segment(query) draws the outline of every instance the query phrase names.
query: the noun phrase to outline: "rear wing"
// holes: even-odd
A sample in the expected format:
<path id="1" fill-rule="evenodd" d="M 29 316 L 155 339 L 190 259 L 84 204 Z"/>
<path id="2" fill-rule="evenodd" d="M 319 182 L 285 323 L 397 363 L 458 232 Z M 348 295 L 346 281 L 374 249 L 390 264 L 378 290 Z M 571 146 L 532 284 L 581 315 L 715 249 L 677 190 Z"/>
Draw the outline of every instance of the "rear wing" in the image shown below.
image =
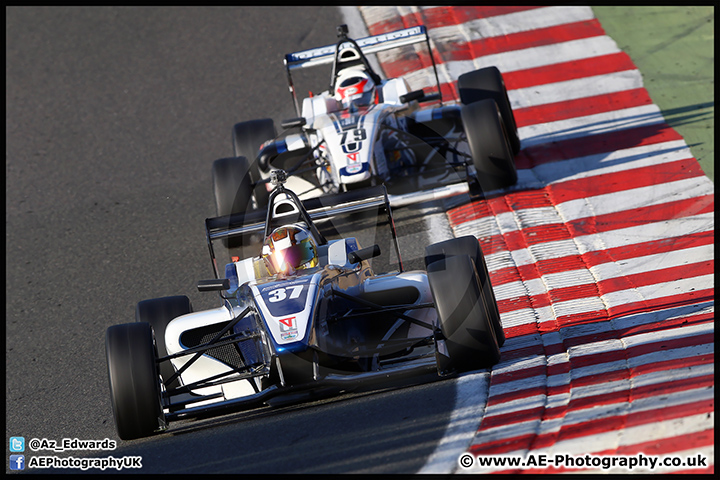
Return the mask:
<path id="1" fill-rule="evenodd" d="M 385 211 L 392 234 L 392 239 L 399 264 L 400 272 L 403 270 L 396 230 L 392 216 L 389 199 L 384 185 L 342 193 L 334 195 L 327 195 L 302 201 L 302 205 L 312 221 L 327 219 L 365 211 Z M 256 234 L 263 235 L 266 229 L 267 212 L 263 210 L 256 210 L 243 213 L 238 213 L 219 217 L 207 218 L 205 222 L 208 246 L 216 277 L 219 278 L 213 241 Z M 295 221 L 293 217 L 294 212 L 278 213 L 278 206 L 283 204 L 281 199 L 280 204 L 275 202 L 273 219 L 282 221 L 283 217 L 287 218 L 287 224 Z"/>
<path id="2" fill-rule="evenodd" d="M 425 26 L 421 25 L 393 32 L 371 36 L 356 40 L 356 43 L 360 48 L 364 54 L 371 54 L 396 48 L 403 46 L 429 41 Z M 288 70 L 293 70 L 299 68 L 306 68 L 333 62 L 335 54 L 336 44 L 323 47 L 310 49 L 294 53 L 290 53 L 285 56 L 285 63 Z M 340 45 L 340 51 L 344 47 Z"/>
<path id="3" fill-rule="evenodd" d="M 355 45 L 360 49 L 362 55 L 372 54 L 418 43 L 425 42 L 427 48 L 431 58 L 436 79 L 438 92 L 441 96 L 440 83 L 432 50 L 429 43 L 429 38 L 425 25 L 420 25 L 414 27 L 362 38 L 357 40 L 353 40 L 343 36 L 338 43 L 317 48 L 286 54 L 284 59 L 289 87 L 298 116 L 302 115 L 300 109 L 291 74 L 291 70 L 306 68 L 333 63 L 336 59 L 338 52 Z"/>

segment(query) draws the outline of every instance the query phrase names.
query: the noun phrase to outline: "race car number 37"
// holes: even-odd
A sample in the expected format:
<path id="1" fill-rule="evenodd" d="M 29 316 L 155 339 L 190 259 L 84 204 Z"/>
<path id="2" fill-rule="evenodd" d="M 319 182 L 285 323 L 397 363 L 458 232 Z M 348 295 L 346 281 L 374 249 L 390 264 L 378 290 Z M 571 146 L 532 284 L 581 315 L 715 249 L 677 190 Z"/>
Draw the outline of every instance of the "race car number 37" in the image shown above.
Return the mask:
<path id="1" fill-rule="evenodd" d="M 306 285 L 295 285 L 297 286 L 285 287 L 279 288 L 268 292 L 268 301 L 273 303 L 282 301 L 286 299 L 295 299 L 299 298 L 303 291 Z M 291 292 L 288 294 L 287 292 Z"/>
<path id="2" fill-rule="evenodd" d="M 307 300 L 307 295 L 310 290 L 312 277 L 308 277 L 301 280 L 290 283 L 286 282 L 280 282 L 268 286 L 262 289 L 261 294 L 266 306 L 273 317 L 285 316 L 289 314 L 294 314 L 304 310 Z"/>

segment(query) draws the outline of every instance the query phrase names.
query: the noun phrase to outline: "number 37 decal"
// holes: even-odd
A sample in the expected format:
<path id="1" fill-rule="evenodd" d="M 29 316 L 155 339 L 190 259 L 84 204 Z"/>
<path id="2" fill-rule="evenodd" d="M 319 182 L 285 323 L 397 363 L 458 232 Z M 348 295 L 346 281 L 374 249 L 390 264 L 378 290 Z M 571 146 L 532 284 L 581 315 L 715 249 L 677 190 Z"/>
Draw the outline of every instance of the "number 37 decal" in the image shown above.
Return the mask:
<path id="1" fill-rule="evenodd" d="M 268 301 L 273 303 L 282 301 L 286 299 L 295 299 L 299 298 L 302 293 L 303 288 L 307 285 L 296 285 L 294 286 L 280 288 L 273 290 L 268 293 Z"/>

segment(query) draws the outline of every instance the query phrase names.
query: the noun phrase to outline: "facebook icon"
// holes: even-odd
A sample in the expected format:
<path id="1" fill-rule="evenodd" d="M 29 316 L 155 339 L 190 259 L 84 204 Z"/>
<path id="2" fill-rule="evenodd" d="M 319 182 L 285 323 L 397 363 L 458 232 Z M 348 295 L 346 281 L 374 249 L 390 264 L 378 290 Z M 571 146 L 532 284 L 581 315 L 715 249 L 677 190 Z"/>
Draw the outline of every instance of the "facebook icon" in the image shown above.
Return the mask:
<path id="1" fill-rule="evenodd" d="M 25 464 L 25 462 L 24 455 L 11 455 L 10 458 L 10 466 L 9 464 L 11 470 L 24 470 Z"/>

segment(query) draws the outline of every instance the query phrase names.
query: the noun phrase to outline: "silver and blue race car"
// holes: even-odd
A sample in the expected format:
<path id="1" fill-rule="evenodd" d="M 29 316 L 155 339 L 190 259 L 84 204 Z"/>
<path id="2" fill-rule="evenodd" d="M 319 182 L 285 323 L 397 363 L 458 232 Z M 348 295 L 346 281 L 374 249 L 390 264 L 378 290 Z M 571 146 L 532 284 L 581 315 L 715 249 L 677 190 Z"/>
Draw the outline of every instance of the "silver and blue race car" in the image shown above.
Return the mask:
<path id="1" fill-rule="evenodd" d="M 468 192 L 475 196 L 508 187 L 518 181 L 513 157 L 521 150 L 517 127 L 502 75 L 495 66 L 462 74 L 457 81 L 460 104 L 444 104 L 428 34 L 423 25 L 355 40 L 349 37 L 347 27 L 340 25 L 336 44 L 287 54 L 284 59 L 288 82 L 297 117 L 284 121 L 279 136 L 273 118 L 257 119 L 235 124 L 232 132 L 234 156 L 215 160 L 212 169 L 217 215 L 226 215 L 266 206 L 271 188 L 269 177 L 272 169 L 285 169 L 291 176 L 288 184 L 302 199 L 380 185 L 386 185 L 392 205 L 396 206 Z M 366 56 L 392 49 L 413 49 L 422 42 L 427 46 L 437 84 L 434 93 L 411 89 L 404 78 L 384 79 Z M 331 65 L 329 89 L 298 101 L 292 71 Z"/>
<path id="2" fill-rule="evenodd" d="M 119 438 L 129 440 L 162 432 L 173 421 L 300 401 L 316 394 L 335 394 L 380 382 L 452 375 L 497 364 L 505 338 L 487 268 L 477 240 L 472 236 L 453 239 L 425 247 L 425 270 L 404 270 L 387 192 L 384 186 L 302 200 L 285 185 L 288 176 L 283 170 L 271 172 L 272 189 L 266 209 L 206 219 L 206 236 L 216 278 L 198 282 L 199 291 L 219 292 L 221 306 L 196 313 L 186 295 L 144 300 L 137 305 L 135 322 L 111 326 L 106 333 L 106 353 L 113 412 Z M 361 245 L 361 234 L 381 243 Z M 383 232 L 371 231 L 377 226 L 384 227 Z"/>

